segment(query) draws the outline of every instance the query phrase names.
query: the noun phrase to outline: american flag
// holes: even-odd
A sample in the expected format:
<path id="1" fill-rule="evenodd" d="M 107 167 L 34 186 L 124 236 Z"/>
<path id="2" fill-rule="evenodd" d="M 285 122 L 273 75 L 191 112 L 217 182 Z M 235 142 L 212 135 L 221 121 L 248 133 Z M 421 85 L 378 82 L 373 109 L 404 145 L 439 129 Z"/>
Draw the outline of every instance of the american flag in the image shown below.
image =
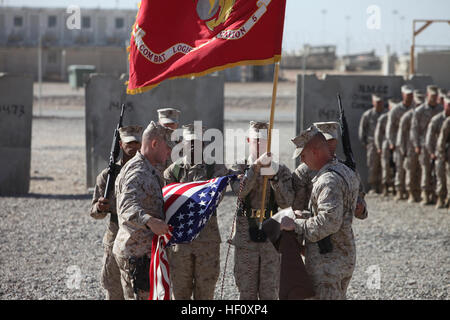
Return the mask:
<path id="1" fill-rule="evenodd" d="M 164 201 L 164 208 L 166 216 L 166 223 L 170 225 L 170 229 L 169 233 L 162 236 L 154 236 L 152 244 L 152 250 L 150 270 L 150 300 L 170 300 L 170 276 L 166 248 L 171 245 L 191 242 L 198 237 L 201 231 L 208 221 L 210 217 L 215 210 L 230 180 L 236 177 L 231 175 L 204 181 L 200 181 L 185 183 L 175 183 L 165 186 L 162 190 Z"/>

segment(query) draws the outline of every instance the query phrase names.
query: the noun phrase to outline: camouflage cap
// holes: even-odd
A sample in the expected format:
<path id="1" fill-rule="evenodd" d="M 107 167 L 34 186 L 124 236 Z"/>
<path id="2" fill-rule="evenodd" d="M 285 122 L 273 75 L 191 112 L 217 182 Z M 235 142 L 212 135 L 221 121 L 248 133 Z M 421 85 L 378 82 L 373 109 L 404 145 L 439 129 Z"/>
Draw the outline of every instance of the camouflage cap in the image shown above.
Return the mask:
<path id="1" fill-rule="evenodd" d="M 448 92 L 447 89 L 441 88 L 439 88 L 438 93 L 439 91 L 439 96 L 442 97 L 446 98 L 444 97 L 447 96 Z"/>
<path id="2" fill-rule="evenodd" d="M 402 101 L 396 98 L 391 98 L 389 99 L 388 100 L 388 105 L 392 107 L 393 107 Z"/>
<path id="3" fill-rule="evenodd" d="M 317 127 L 317 128 L 325 137 L 327 141 L 333 139 L 338 140 L 338 129 L 340 125 L 338 122 L 317 122 L 313 124 L 313 125 Z"/>
<path id="4" fill-rule="evenodd" d="M 262 139 L 267 140 L 268 138 L 268 133 L 269 123 L 263 122 L 250 121 L 250 123 L 248 133 L 248 137 L 251 139 Z"/>
<path id="5" fill-rule="evenodd" d="M 409 85 L 403 85 L 401 88 L 401 92 L 404 94 L 412 94 L 413 92 L 413 88 Z"/>
<path id="6" fill-rule="evenodd" d="M 172 141 L 171 137 L 174 130 L 173 130 L 153 121 L 151 121 L 145 130 L 143 134 L 143 135 L 147 133 L 153 135 L 155 135 L 161 138 L 166 141 L 168 146 L 171 148 L 175 147 L 176 141 Z"/>
<path id="7" fill-rule="evenodd" d="M 142 139 L 143 127 L 136 125 L 132 125 L 134 126 L 128 126 L 119 128 L 119 130 L 120 138 L 123 143 L 127 143 L 135 141 L 140 143 Z"/>
<path id="8" fill-rule="evenodd" d="M 159 122 L 164 125 L 164 124 L 177 123 L 179 122 L 179 119 L 180 111 L 176 109 L 172 108 L 165 108 L 161 109 L 157 109 Z"/>
<path id="9" fill-rule="evenodd" d="M 376 102 L 382 101 L 383 100 L 382 97 L 378 94 L 372 94 L 372 100 Z"/>
<path id="10" fill-rule="evenodd" d="M 437 95 L 438 93 L 438 87 L 434 85 L 428 85 L 427 88 L 427 94 L 432 95 Z"/>
<path id="11" fill-rule="evenodd" d="M 293 159 L 297 158 L 302 152 L 305 147 L 311 139 L 315 136 L 321 132 L 318 129 L 315 125 L 313 125 L 307 129 L 303 131 L 296 137 L 290 140 L 296 145 L 296 150 L 295 150 L 293 155 Z"/>
<path id="12" fill-rule="evenodd" d="M 417 99 L 423 99 L 425 95 L 424 92 L 418 89 L 414 90 L 414 98 Z"/>
<path id="13" fill-rule="evenodd" d="M 206 128 L 207 127 L 202 126 L 201 129 L 203 131 L 199 132 L 199 130 L 200 126 L 197 126 L 193 124 L 187 124 L 189 125 L 184 125 L 182 126 L 183 132 L 183 139 L 187 141 L 195 140 L 199 140 L 202 141 L 203 139 L 203 133 L 205 132 Z"/>

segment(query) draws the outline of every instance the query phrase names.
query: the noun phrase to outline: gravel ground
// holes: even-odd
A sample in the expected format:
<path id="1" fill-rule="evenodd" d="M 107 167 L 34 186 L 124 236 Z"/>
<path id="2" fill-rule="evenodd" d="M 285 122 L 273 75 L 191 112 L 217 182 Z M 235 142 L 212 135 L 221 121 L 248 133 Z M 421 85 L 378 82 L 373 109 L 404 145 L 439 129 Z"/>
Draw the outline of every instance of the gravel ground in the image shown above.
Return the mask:
<path id="1" fill-rule="evenodd" d="M 25 197 L 4 197 L 0 198 L 0 289 L 0 299 L 104 299 L 104 293 L 100 284 L 100 272 L 102 260 L 102 238 L 107 221 L 96 221 L 88 216 L 91 195 L 86 193 L 85 178 L 85 157 L 84 118 L 44 118 L 33 118 L 32 156 L 30 194 Z M 348 299 L 448 299 L 449 282 L 449 230 L 450 218 L 448 210 L 437 210 L 430 206 L 426 208 L 369 194 L 367 201 L 370 212 L 367 220 L 353 222 L 357 248 L 357 264 L 348 292 Z M 221 269 L 223 272 L 228 246 L 225 241 L 229 236 L 233 219 L 236 198 L 229 193 L 217 211 L 223 243 L 221 247 Z M 289 139 L 294 131 L 293 122 L 277 122 L 274 127 L 280 129 L 280 159 L 293 170 L 294 164 L 290 158 L 292 150 Z M 224 299 L 237 299 L 238 295 L 233 276 L 234 250 L 231 246 L 224 282 Z M 246 128 L 248 121 L 225 122 L 225 128 Z M 222 273 L 216 287 L 216 299 L 221 299 Z"/>

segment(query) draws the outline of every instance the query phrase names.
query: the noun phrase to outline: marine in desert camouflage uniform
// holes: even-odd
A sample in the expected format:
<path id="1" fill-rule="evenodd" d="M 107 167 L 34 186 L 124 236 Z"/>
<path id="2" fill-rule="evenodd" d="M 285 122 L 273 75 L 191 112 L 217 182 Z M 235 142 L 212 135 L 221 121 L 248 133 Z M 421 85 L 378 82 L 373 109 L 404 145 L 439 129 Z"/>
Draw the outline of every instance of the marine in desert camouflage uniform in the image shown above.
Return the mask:
<path id="1" fill-rule="evenodd" d="M 320 133 L 316 127 L 312 126 L 295 138 L 297 148 L 294 155 L 299 156 L 311 169 L 319 171 L 313 180 L 313 188 L 310 203 L 310 209 L 312 217 L 306 219 L 302 218 L 293 220 L 285 216 L 281 222 L 281 230 L 296 231 L 299 241 L 305 241 L 306 245 L 305 260 L 305 267 L 312 280 L 315 293 L 314 299 L 346 299 L 346 292 L 354 270 L 356 259 L 356 252 L 352 225 L 353 217 L 357 202 L 359 191 L 358 187 L 359 183 L 356 173 L 333 157 L 330 152 L 324 136 Z M 318 242 L 329 236 L 332 247 L 327 253 L 320 253 Z"/>
<path id="2" fill-rule="evenodd" d="M 405 187 L 409 195 L 408 200 L 409 203 L 420 202 L 420 171 L 421 171 L 418 154 L 416 153 L 410 137 L 410 130 L 412 119 L 416 108 L 414 104 L 411 109 L 406 112 L 400 119 L 399 129 L 397 134 L 396 145 L 401 157 L 404 158 L 403 164 L 405 171 Z"/>
<path id="3" fill-rule="evenodd" d="M 437 198 L 436 208 L 444 208 L 446 198 L 447 194 L 446 186 L 445 167 L 445 162 L 442 157 L 437 157 L 436 143 L 443 123 L 446 118 L 450 115 L 450 105 L 444 104 L 444 110 L 433 117 L 431 119 L 428 125 L 427 130 L 425 141 L 425 145 L 430 155 L 431 160 L 433 165 L 432 166 L 432 174 L 435 178 L 432 182 L 433 192 L 433 196 Z"/>
<path id="4" fill-rule="evenodd" d="M 245 179 L 241 190 L 240 182 L 236 181 L 231 184 L 234 192 L 245 203 L 243 212 L 236 217 L 235 234 L 231 242 L 235 247 L 235 259 L 234 276 L 240 295 L 240 299 L 249 300 L 273 300 L 279 298 L 279 288 L 280 256 L 271 242 L 267 239 L 256 237 L 257 233 L 261 206 L 261 199 L 263 184 L 263 174 L 269 177 L 267 188 L 265 207 L 266 207 L 265 217 L 267 218 L 278 211 L 278 207 L 285 208 L 292 206 L 294 193 L 292 187 L 291 172 L 285 165 L 275 163 L 267 153 L 267 137 L 268 123 L 250 121 L 250 126 L 248 140 L 250 147 L 250 155 L 246 163 L 233 165 L 232 170 L 236 173 L 246 175 L 240 179 Z"/>
<path id="5" fill-rule="evenodd" d="M 109 213 L 110 215 L 108 226 L 103 238 L 103 244 L 104 250 L 103 263 L 101 275 L 101 281 L 103 286 L 106 291 L 106 300 L 124 300 L 123 293 L 120 277 L 120 272 L 112 252 L 113 245 L 119 228 L 116 207 L 116 200 L 113 188 L 111 191 L 107 200 L 104 197 L 108 174 L 108 167 L 97 176 L 91 207 L 90 214 L 94 219 L 104 219 Z M 116 165 L 115 177 L 119 173 L 122 166 L 135 155 L 141 145 L 142 127 L 138 126 L 127 126 L 119 129 L 120 139 L 119 145 L 122 152 L 122 159 Z"/>
<path id="6" fill-rule="evenodd" d="M 145 130 L 142 137 L 142 146 L 135 156 L 123 166 L 115 183 L 115 189 L 119 226 L 119 230 L 114 243 L 113 252 L 120 270 L 122 287 L 125 299 L 130 300 L 136 299 L 145 300 L 149 298 L 149 270 L 152 241 L 153 236 L 166 234 L 169 230 L 169 226 L 165 223 L 164 218 L 162 188 L 164 182 L 160 180 L 161 175 L 154 166 L 159 163 L 164 163 L 170 155 L 173 145 L 170 139 L 172 130 L 164 127 L 152 121 Z"/>
<path id="7" fill-rule="evenodd" d="M 450 140 L 450 117 L 447 116 L 443 122 L 437 138 L 435 150 L 436 150 L 436 176 L 437 180 L 436 187 L 436 193 L 438 197 L 438 202 L 435 207 L 439 209 L 449 206 L 449 197 L 448 188 L 447 184 L 450 182 L 449 175 L 450 171 L 449 158 L 450 150 L 449 146 Z M 450 96 L 446 96 L 444 99 L 444 109 L 447 114 L 450 109 Z"/>
<path id="8" fill-rule="evenodd" d="M 389 113 L 384 113 L 378 120 L 375 130 L 374 139 L 377 152 L 380 156 L 381 160 L 382 176 L 382 191 L 384 196 L 388 196 L 390 186 L 393 186 L 393 182 L 394 174 L 390 164 L 391 149 L 390 151 L 389 147 L 389 143 L 386 136 L 386 126 L 388 121 L 388 117 Z M 389 103 L 389 111 L 392 105 L 393 104 Z"/>
<path id="9" fill-rule="evenodd" d="M 363 113 L 360 121 L 359 130 L 359 138 L 366 150 L 367 162 L 367 166 L 369 170 L 369 174 L 368 181 L 370 189 L 378 193 L 381 193 L 381 157 L 377 152 L 374 140 L 374 135 L 377 122 L 379 118 L 383 113 L 384 106 L 383 101 L 380 96 L 374 94 L 372 97 L 373 108 L 370 109 Z"/>
<path id="10" fill-rule="evenodd" d="M 312 181 L 317 172 L 309 168 L 303 161 L 292 174 L 292 182 L 295 195 L 292 207 L 293 210 L 301 210 L 299 211 L 307 210 L 313 186 Z M 336 154 L 336 149 L 338 141 L 338 131 L 339 123 L 335 122 L 319 122 L 314 124 L 317 128 L 325 137 L 329 146 L 331 154 L 337 158 Z M 358 199 L 358 205 L 354 216 L 359 219 L 366 219 L 368 216 L 367 206 L 365 200 L 365 192 L 362 183 L 360 183 L 360 193 Z M 358 173 L 358 180 L 361 180 Z"/>
<path id="11" fill-rule="evenodd" d="M 189 300 L 192 296 L 194 300 L 213 300 L 215 287 L 220 273 L 220 245 L 221 241 L 216 213 L 214 212 L 204 228 L 196 239 L 187 244 L 177 244 L 169 249 L 170 278 L 171 276 L 173 298 L 177 300 Z M 207 158 L 204 162 L 203 156 L 199 159 L 195 159 L 193 150 L 193 146 L 198 145 L 200 150 L 199 154 L 203 155 L 203 136 L 202 132 L 205 128 L 198 128 L 199 134 L 197 133 L 193 124 L 183 126 L 183 140 L 185 144 L 188 144 L 187 149 L 189 153 L 170 165 L 164 172 L 164 177 L 167 184 L 178 182 L 182 182 L 203 181 L 227 175 L 229 170 L 222 164 L 211 163 Z"/>
<path id="12" fill-rule="evenodd" d="M 421 173 L 422 205 L 433 204 L 433 191 L 431 181 L 431 164 L 430 155 L 427 148 L 425 146 L 425 138 L 427 127 L 432 117 L 442 111 L 442 106 L 438 105 L 437 101 L 438 95 L 438 90 L 436 86 L 431 85 L 427 87 L 427 102 L 417 108 L 413 116 L 410 132 L 410 137 L 416 152 L 419 156 L 419 160 L 421 168 Z"/>
<path id="13" fill-rule="evenodd" d="M 397 148 L 396 141 L 401 117 L 412 107 L 413 101 L 413 89 L 408 85 L 403 85 L 401 88 L 402 98 L 402 102 L 393 107 L 388 113 L 388 119 L 386 127 L 386 137 L 389 148 L 393 154 L 393 158 L 395 165 L 395 172 L 394 183 L 396 191 L 395 200 L 402 200 L 407 199 L 407 194 L 405 184 L 405 172 L 403 164 L 404 160 L 401 152 Z"/>
<path id="14" fill-rule="evenodd" d="M 175 130 L 179 128 L 179 123 L 180 111 L 174 108 L 163 108 L 157 110 L 158 116 L 158 123 L 165 127 Z M 156 167 L 161 174 L 163 174 L 165 169 L 167 169 L 172 163 L 172 159 L 169 155 L 169 157 L 165 162 L 164 164 L 157 164 Z M 180 142 L 178 141 L 173 141 L 176 142 Z"/>

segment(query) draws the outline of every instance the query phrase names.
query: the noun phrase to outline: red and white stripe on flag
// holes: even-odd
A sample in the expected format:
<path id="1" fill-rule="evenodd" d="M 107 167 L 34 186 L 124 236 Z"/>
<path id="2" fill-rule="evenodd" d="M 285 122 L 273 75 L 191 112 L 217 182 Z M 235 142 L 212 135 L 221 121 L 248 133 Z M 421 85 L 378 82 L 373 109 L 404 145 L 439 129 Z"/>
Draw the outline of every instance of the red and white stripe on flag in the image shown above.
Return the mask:
<path id="1" fill-rule="evenodd" d="M 162 236 L 154 235 L 152 242 L 152 250 L 150 268 L 150 291 L 149 300 L 170 300 L 171 295 L 169 263 L 168 264 L 167 252 L 165 248 L 166 245 L 170 239 L 172 234 L 171 231 L 169 233 Z"/>

